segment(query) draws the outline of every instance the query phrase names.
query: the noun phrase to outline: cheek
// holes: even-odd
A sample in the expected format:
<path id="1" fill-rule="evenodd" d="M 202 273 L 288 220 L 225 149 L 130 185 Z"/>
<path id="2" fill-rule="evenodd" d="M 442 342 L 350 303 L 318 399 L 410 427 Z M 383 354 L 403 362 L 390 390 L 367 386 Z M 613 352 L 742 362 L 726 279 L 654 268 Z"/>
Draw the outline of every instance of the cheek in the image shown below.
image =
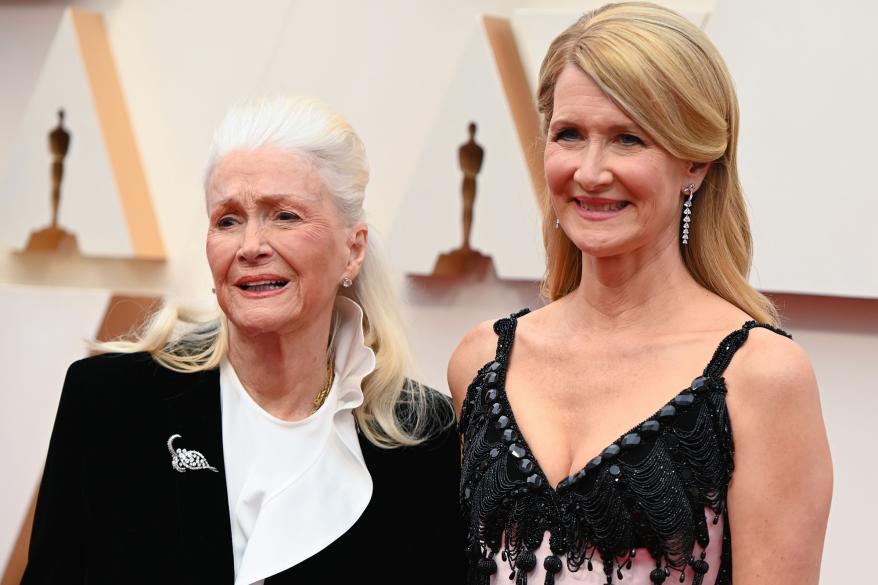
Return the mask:
<path id="1" fill-rule="evenodd" d="M 278 233 L 270 240 L 270 244 L 281 261 L 306 280 L 329 278 L 331 274 L 341 270 L 346 259 L 342 260 L 343 251 L 337 239 L 327 230 L 314 228 L 299 230 L 293 233 Z"/>
<path id="2" fill-rule="evenodd" d="M 614 168 L 614 174 L 616 181 L 623 185 L 630 198 L 638 201 L 642 204 L 653 206 L 663 206 L 666 199 L 670 198 L 673 184 L 666 170 L 652 160 L 631 158 L 619 160 Z"/>
<path id="3" fill-rule="evenodd" d="M 209 235 L 206 242 L 206 257 L 212 274 L 215 280 L 220 280 L 226 273 L 233 260 L 235 254 L 236 248 L 235 244 L 227 238 L 219 236 L 213 236 Z"/>
<path id="4" fill-rule="evenodd" d="M 567 185 L 571 182 L 576 169 L 574 157 L 567 153 L 560 151 L 547 151 L 544 156 L 544 171 L 547 185 L 552 193 L 560 193 L 564 191 Z"/>

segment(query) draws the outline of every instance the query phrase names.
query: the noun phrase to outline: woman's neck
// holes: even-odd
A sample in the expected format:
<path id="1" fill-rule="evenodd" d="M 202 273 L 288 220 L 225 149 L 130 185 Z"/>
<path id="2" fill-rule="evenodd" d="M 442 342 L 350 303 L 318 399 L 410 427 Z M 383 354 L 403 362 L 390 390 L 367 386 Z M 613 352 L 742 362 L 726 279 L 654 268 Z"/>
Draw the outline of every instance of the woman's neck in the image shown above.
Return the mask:
<path id="1" fill-rule="evenodd" d="M 582 276 L 579 287 L 568 296 L 566 312 L 572 326 L 584 326 L 595 332 L 618 331 L 628 329 L 660 329 L 685 312 L 686 305 L 710 294 L 698 285 L 686 268 L 678 251 L 676 241 L 670 241 L 666 245 L 619 256 L 596 258 L 583 254 Z"/>
<path id="2" fill-rule="evenodd" d="M 328 358 L 328 345 L 331 323 L 331 313 L 292 332 L 249 335 L 230 324 L 228 358 L 243 387 L 259 406 L 276 418 L 293 421 L 304 419 L 312 413 L 314 400 L 325 384 Z"/>

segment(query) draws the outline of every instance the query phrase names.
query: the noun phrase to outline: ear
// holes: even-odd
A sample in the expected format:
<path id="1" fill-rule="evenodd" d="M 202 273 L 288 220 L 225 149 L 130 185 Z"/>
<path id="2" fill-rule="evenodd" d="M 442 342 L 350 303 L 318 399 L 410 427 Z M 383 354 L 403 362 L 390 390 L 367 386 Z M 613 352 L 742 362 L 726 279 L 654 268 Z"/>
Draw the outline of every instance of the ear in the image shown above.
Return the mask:
<path id="1" fill-rule="evenodd" d="M 368 239 L 368 225 L 361 223 L 353 226 L 349 232 L 347 244 L 349 251 L 349 258 L 345 268 L 345 272 L 352 281 L 358 276 L 360 270 L 365 256 Z"/>
<path id="2" fill-rule="evenodd" d="M 704 163 L 690 162 L 687 167 L 686 174 L 686 179 L 687 183 L 694 183 L 696 187 L 696 191 L 700 188 L 708 171 L 712 163 L 708 162 Z"/>

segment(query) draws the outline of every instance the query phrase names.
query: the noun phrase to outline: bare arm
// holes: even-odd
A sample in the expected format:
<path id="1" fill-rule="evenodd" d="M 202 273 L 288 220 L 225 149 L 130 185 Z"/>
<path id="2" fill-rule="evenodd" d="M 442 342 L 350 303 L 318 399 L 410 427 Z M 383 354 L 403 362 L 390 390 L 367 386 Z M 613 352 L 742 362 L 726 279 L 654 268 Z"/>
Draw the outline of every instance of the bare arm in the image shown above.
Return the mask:
<path id="1" fill-rule="evenodd" d="M 469 385 L 480 368 L 491 360 L 494 356 L 497 337 L 493 331 L 492 323 L 488 321 L 477 326 L 467 333 L 453 353 L 448 364 L 447 377 L 449 388 L 453 399 L 456 415 L 459 421 L 462 405 Z"/>
<path id="2" fill-rule="evenodd" d="M 729 491 L 729 508 L 733 553 L 733 573 L 736 585 L 771 583 L 775 585 L 811 585 L 819 582 L 820 565 L 832 491 L 832 467 L 827 437 L 822 416 L 816 380 L 810 363 L 803 350 L 793 342 L 766 331 L 754 330 L 729 372 L 728 402 L 735 443 L 735 470 Z"/>

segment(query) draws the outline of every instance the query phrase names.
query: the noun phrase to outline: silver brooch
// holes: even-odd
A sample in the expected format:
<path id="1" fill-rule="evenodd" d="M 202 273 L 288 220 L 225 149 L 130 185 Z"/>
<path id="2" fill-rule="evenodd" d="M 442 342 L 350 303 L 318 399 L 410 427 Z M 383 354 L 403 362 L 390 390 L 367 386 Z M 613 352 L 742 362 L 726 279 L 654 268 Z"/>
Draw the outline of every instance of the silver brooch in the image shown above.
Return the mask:
<path id="1" fill-rule="evenodd" d="M 174 434 L 168 439 L 167 444 L 169 450 L 172 456 L 172 467 L 178 472 L 183 473 L 188 470 L 210 470 L 214 472 L 219 472 L 216 468 L 210 465 L 204 455 L 198 451 L 183 449 L 174 449 L 173 444 L 174 440 L 182 436 L 178 434 Z"/>

